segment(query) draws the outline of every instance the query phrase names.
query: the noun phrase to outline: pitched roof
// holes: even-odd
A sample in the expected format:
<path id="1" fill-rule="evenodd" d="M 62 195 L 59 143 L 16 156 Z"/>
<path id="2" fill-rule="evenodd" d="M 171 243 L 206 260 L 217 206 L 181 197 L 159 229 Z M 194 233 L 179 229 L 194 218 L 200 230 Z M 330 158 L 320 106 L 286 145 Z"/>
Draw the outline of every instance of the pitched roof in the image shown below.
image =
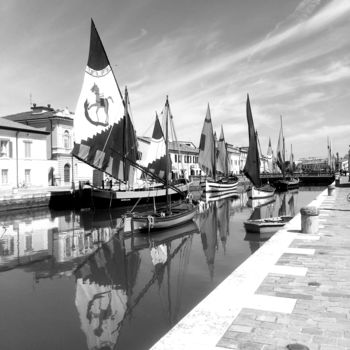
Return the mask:
<path id="1" fill-rule="evenodd" d="M 50 134 L 49 132 L 32 127 L 26 125 L 21 123 L 18 123 L 3 117 L 0 117 L 0 129 L 12 130 L 17 131 L 30 132 L 34 133 L 47 135 Z"/>
<path id="2" fill-rule="evenodd" d="M 68 109 L 61 110 L 57 110 L 53 109 L 50 105 L 46 106 L 39 106 L 33 105 L 33 107 L 31 107 L 31 110 L 6 116 L 2 116 L 5 118 L 14 121 L 19 121 L 24 122 L 29 120 L 42 119 L 46 119 L 52 117 L 57 117 L 68 118 L 72 119 L 71 114 L 68 110 Z"/>

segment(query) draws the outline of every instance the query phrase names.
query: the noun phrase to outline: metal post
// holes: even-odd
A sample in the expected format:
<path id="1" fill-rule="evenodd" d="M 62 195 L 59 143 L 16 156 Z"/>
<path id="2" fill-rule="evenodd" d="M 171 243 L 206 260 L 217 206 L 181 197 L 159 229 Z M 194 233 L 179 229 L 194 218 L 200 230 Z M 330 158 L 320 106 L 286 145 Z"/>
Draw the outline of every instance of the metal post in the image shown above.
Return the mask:
<path id="1" fill-rule="evenodd" d="M 350 146 L 349 144 L 348 159 L 348 170 L 349 182 L 350 180 Z"/>

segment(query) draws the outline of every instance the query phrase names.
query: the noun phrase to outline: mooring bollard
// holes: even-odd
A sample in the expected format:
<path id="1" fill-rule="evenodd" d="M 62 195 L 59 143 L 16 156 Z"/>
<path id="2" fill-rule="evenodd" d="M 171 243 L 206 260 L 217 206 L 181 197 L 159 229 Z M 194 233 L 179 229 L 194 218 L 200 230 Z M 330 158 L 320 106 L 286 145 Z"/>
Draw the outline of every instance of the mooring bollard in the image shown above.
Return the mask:
<path id="1" fill-rule="evenodd" d="M 339 186 L 340 182 L 340 174 L 338 171 L 335 175 L 335 186 Z"/>
<path id="2" fill-rule="evenodd" d="M 301 217 L 301 232 L 304 233 L 309 233 L 313 234 L 318 232 L 318 223 L 319 209 L 316 207 L 311 206 L 309 207 L 304 207 L 300 209 Z"/>
<path id="3" fill-rule="evenodd" d="M 328 196 L 332 196 L 333 195 L 335 190 L 335 186 L 332 184 L 328 186 Z"/>

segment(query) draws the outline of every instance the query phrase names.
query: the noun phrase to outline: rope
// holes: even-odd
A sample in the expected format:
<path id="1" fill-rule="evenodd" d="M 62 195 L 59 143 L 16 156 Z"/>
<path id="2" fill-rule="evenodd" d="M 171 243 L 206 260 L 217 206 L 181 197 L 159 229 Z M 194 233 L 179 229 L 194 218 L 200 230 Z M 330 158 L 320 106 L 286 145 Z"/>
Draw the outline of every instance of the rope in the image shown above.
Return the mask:
<path id="1" fill-rule="evenodd" d="M 153 229 L 154 223 L 154 217 L 150 215 L 147 216 L 148 226 L 148 230 L 149 232 L 152 227 Z"/>

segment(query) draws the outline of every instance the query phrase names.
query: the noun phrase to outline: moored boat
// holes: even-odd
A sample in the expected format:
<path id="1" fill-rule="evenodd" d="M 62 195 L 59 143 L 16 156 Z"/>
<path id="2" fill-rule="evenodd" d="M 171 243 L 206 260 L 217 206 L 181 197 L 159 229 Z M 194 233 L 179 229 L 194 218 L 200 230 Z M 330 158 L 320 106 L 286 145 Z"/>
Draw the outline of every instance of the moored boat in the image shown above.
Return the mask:
<path id="1" fill-rule="evenodd" d="M 259 219 L 248 220 L 244 222 L 244 226 L 247 231 L 251 233 L 269 233 L 274 232 L 281 228 L 293 218 L 292 216 L 277 216 L 279 217 L 274 217 Z"/>
<path id="2" fill-rule="evenodd" d="M 248 125 L 249 145 L 247 157 L 245 166 L 243 170 L 246 177 L 250 180 L 252 184 L 248 190 L 247 189 L 248 198 L 252 199 L 273 197 L 275 192 L 275 188 L 268 184 L 262 185 L 260 174 L 260 159 L 258 147 L 257 134 L 254 125 L 252 113 L 250 103 L 249 95 L 247 95 L 246 110 L 247 119 Z"/>
<path id="3" fill-rule="evenodd" d="M 300 182 L 299 178 L 295 178 L 293 175 L 294 167 L 294 157 L 293 152 L 291 146 L 291 152 L 290 156 L 289 169 L 286 169 L 285 154 L 285 139 L 283 134 L 282 117 L 281 115 L 281 123 L 279 136 L 277 150 L 277 165 L 281 170 L 283 178 L 278 180 L 274 184 L 278 191 L 287 191 L 290 189 L 295 189 L 299 187 L 299 182 Z M 286 170 L 289 170 L 291 176 L 289 177 L 286 176 Z"/>
<path id="4" fill-rule="evenodd" d="M 226 144 L 222 126 L 220 137 L 217 143 L 218 147 L 216 149 L 216 141 L 214 135 L 209 104 L 208 105 L 206 115 L 202 129 L 199 150 L 198 162 L 200 167 L 206 174 L 206 178 L 201 181 L 200 184 L 203 192 L 210 192 L 233 191 L 237 189 L 238 183 L 238 178 L 235 176 L 230 176 L 228 168 L 228 160 Z"/>
<path id="5" fill-rule="evenodd" d="M 138 141 L 130 115 L 128 91 L 123 96 L 95 25 L 92 20 L 91 25 L 90 46 L 88 59 L 81 91 L 77 104 L 74 121 L 75 127 L 75 138 L 72 156 L 93 168 L 94 183 L 84 185 L 74 193 L 79 207 L 107 208 L 132 205 L 139 203 L 166 202 L 166 192 L 162 166 L 164 159 L 159 158 L 155 159 L 147 158 L 147 165 L 141 157 L 141 153 L 138 149 Z M 155 125 L 148 152 L 141 152 L 153 155 L 153 144 L 163 141 L 158 131 L 159 127 Z M 175 184 L 170 190 L 176 198 L 178 193 L 188 192 L 188 185 L 184 183 Z M 136 170 L 149 168 L 146 178 L 136 178 L 141 173 Z"/>
<path id="6" fill-rule="evenodd" d="M 165 174 L 166 206 L 158 209 L 155 206 L 153 211 L 135 212 L 131 214 L 132 228 L 134 230 L 149 231 L 147 232 L 165 229 L 183 224 L 193 219 L 197 211 L 197 206 L 193 204 L 192 200 L 185 198 L 178 204 L 174 206 L 171 203 L 169 189 L 170 187 L 169 182 L 170 178 L 171 160 L 169 153 L 169 148 L 168 146 L 169 142 L 168 127 L 169 119 L 172 118 L 169 102 L 167 96 L 163 113 L 165 120 Z"/>

